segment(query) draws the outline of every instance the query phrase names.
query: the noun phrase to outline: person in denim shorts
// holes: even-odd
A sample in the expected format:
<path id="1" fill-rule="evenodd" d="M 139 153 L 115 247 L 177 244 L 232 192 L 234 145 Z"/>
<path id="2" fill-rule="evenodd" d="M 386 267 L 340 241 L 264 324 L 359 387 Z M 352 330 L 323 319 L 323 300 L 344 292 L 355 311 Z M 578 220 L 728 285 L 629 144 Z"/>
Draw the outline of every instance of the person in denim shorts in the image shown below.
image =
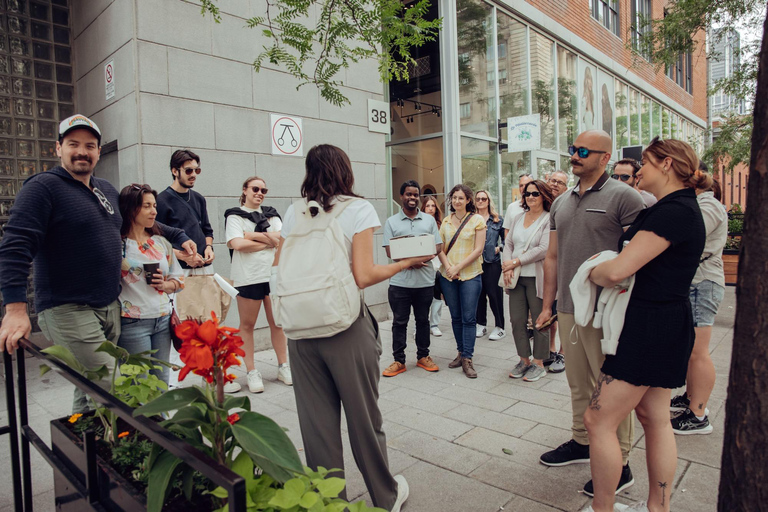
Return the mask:
<path id="1" fill-rule="evenodd" d="M 707 235 L 704 249 L 697 271 L 690 288 L 690 295 L 695 331 L 695 343 L 689 362 L 685 394 L 674 397 L 671 401 L 671 410 L 679 412 L 671 421 L 674 432 L 679 435 L 700 434 L 710 434 L 713 429 L 707 415 L 707 403 L 715 383 L 715 369 L 709 353 L 709 343 L 716 314 L 725 292 L 722 252 L 726 241 L 728 218 L 723 206 L 715 197 L 712 189 L 714 181 L 711 175 L 698 171 L 703 176 L 696 188 L 697 198 L 704 220 Z"/>

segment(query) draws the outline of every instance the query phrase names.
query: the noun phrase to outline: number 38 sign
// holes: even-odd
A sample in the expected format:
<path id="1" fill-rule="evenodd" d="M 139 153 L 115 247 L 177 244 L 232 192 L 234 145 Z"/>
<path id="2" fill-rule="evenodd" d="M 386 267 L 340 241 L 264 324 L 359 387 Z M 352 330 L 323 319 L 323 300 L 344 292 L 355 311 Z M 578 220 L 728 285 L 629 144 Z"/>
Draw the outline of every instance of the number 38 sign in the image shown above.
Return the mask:
<path id="1" fill-rule="evenodd" d="M 389 134 L 390 132 L 390 118 L 389 114 L 390 110 L 390 105 L 386 102 L 368 99 L 368 131 Z"/>

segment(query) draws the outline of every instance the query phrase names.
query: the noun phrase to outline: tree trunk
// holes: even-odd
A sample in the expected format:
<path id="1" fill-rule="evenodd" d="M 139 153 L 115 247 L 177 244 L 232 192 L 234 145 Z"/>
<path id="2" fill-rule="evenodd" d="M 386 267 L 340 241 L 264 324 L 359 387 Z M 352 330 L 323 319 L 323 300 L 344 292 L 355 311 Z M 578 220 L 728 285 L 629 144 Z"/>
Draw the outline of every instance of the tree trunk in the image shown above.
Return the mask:
<path id="1" fill-rule="evenodd" d="M 760 53 L 752 138 L 747 210 L 741 248 L 737 289 L 737 303 L 731 367 L 726 408 L 725 432 L 718 503 L 718 512 L 745 511 L 768 511 L 768 401 L 768 36 L 768 17 L 766 17 Z"/>

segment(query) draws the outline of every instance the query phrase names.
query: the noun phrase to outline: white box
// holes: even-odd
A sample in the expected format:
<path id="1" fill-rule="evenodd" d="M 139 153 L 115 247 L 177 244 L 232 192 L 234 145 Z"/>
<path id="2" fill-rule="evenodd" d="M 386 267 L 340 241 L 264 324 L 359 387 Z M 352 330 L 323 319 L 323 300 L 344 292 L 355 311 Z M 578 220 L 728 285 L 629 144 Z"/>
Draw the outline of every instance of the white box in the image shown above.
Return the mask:
<path id="1" fill-rule="evenodd" d="M 434 235 L 428 234 L 415 236 L 411 235 L 392 238 L 390 240 L 390 257 L 395 260 L 406 258 L 433 255 L 436 253 L 436 247 Z"/>

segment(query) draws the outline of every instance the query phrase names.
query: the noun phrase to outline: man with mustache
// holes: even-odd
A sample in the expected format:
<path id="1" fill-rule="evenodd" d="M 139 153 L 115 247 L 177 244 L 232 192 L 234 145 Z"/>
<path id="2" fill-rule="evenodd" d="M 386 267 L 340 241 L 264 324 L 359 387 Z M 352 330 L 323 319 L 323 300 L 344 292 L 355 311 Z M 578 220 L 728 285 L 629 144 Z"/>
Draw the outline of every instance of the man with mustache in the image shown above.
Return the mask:
<path id="1" fill-rule="evenodd" d="M 580 134 L 569 149 L 573 173 L 579 180 L 573 188 L 561 194 L 552 205 L 550 213 L 550 241 L 544 264 L 544 291 L 542 312 L 536 321 L 538 327 L 551 318 L 553 303 L 557 297 L 557 310 L 562 342 L 568 364 L 565 371 L 571 393 L 573 419 L 572 428 L 572 439 L 554 450 L 545 453 L 539 458 L 542 464 L 550 466 L 563 466 L 578 463 L 589 463 L 589 440 L 583 417 L 594 391 L 604 359 L 601 348 L 602 329 L 575 325 L 573 300 L 568 287 L 581 264 L 596 253 L 606 250 L 618 250 L 619 237 L 645 206 L 640 196 L 636 191 L 609 178 L 606 168 L 611 156 L 612 140 L 603 130 L 590 130 Z M 627 461 L 633 440 L 632 414 L 619 425 L 618 433 L 624 464 L 617 493 L 635 483 Z M 593 487 L 591 479 L 584 487 L 584 493 L 593 496 Z"/>
<path id="2" fill-rule="evenodd" d="M 107 181 L 92 175 L 100 156 L 101 133 L 97 125 L 87 117 L 77 114 L 61 122 L 56 150 L 62 165 L 28 178 L 16 197 L 0 248 L 0 290 L 7 309 L 0 328 L 0 350 L 15 351 L 20 338 L 29 336 L 31 325 L 27 310 L 27 281 L 32 261 L 35 269 L 35 305 L 41 330 L 51 342 L 67 347 L 85 367 L 94 368 L 112 364 L 113 359 L 105 353 L 94 351 L 105 340 L 116 343 L 120 334 L 121 319 L 119 301 L 122 252 L 121 227 L 122 219 L 118 209 L 118 191 Z M 179 230 L 160 225 L 164 236 L 191 253 L 195 252 L 194 244 Z M 73 412 L 82 412 L 88 409 L 87 395 L 76 388 Z"/>
<path id="3" fill-rule="evenodd" d="M 429 355 L 430 339 L 429 313 L 434 291 L 435 274 L 431 263 L 427 262 L 421 265 L 404 269 L 389 280 L 388 298 L 393 314 L 392 333 L 394 362 L 384 370 L 383 377 L 393 377 L 406 371 L 405 358 L 408 319 L 412 308 L 416 325 L 415 340 L 417 347 L 417 366 L 431 373 L 440 370 Z M 390 243 L 392 238 L 408 236 L 430 235 L 435 238 L 436 254 L 442 250 L 442 241 L 434 217 L 421 211 L 418 207 L 420 200 L 420 186 L 415 180 L 409 180 L 402 184 L 400 190 L 402 206 L 402 211 L 388 218 L 384 227 L 383 243 L 387 256 L 391 258 Z"/>

